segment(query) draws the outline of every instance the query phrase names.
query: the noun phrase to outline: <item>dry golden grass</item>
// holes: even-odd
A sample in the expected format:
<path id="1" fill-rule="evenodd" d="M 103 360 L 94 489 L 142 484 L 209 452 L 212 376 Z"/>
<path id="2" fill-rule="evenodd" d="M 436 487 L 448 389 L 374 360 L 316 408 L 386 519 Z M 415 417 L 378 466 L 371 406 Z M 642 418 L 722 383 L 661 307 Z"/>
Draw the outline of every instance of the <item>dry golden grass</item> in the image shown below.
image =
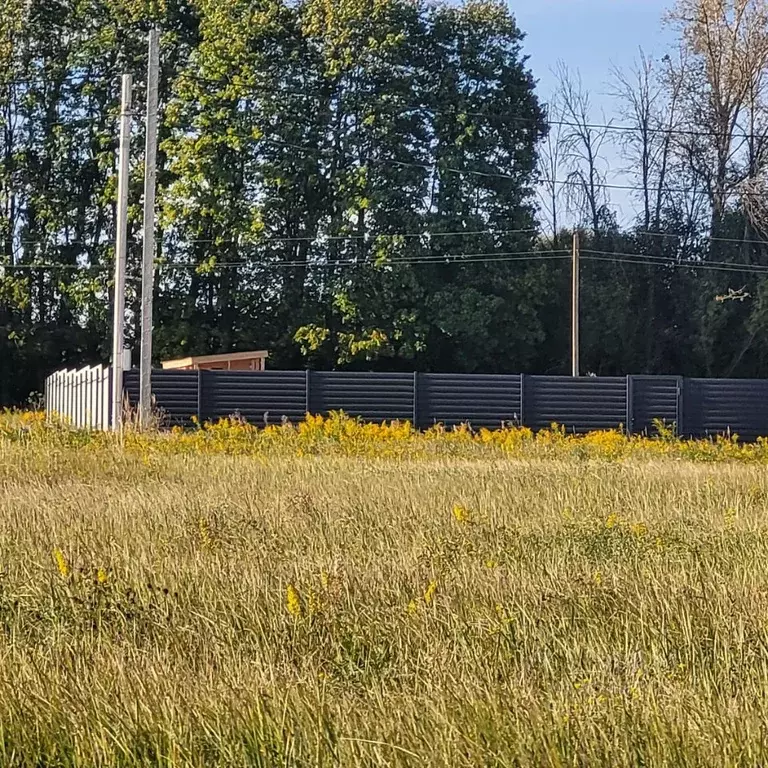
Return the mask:
<path id="1" fill-rule="evenodd" d="M 577 449 L 549 454 L 534 445 L 510 455 L 481 444 L 386 456 L 345 455 L 317 443 L 311 455 L 296 456 L 296 449 L 243 452 L 173 450 L 172 438 L 126 438 L 126 443 L 26 427 L 16 416 L 0 443 L 0 765 L 73 766 L 507 766 L 764 765 L 768 760 L 765 729 L 768 713 L 768 476 L 761 462 L 698 462 L 669 458 L 594 458 Z"/>

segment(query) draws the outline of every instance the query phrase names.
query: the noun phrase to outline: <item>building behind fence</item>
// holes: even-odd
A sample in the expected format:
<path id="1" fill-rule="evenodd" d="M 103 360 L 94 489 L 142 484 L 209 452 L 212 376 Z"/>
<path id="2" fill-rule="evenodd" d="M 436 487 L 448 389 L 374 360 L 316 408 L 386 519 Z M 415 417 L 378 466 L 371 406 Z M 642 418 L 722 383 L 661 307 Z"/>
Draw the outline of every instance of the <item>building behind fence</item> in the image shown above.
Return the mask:
<path id="1" fill-rule="evenodd" d="M 275 371 L 251 372 L 159 370 L 152 373 L 152 391 L 156 406 L 166 424 L 188 426 L 196 419 L 201 422 L 237 415 L 254 424 L 275 424 L 286 420 L 296 423 L 308 413 L 339 411 L 373 422 L 407 419 L 421 429 L 440 423 L 449 426 L 467 423 L 475 428 L 497 428 L 505 424 L 524 425 L 536 430 L 558 423 L 573 433 L 622 428 L 631 433 L 652 433 L 657 420 L 676 427 L 679 435 L 701 437 L 732 432 L 749 441 L 768 433 L 768 380 L 697 379 L 668 376 L 587 377 L 581 378 L 523 375 L 489 375 Z M 109 369 L 98 366 L 77 371 L 65 371 L 52 375 L 46 383 L 46 404 L 49 414 L 57 413 L 76 427 L 106 429 L 109 424 Z M 128 370 L 124 378 L 126 400 L 135 408 L 138 398 L 139 379 L 137 370 Z"/>

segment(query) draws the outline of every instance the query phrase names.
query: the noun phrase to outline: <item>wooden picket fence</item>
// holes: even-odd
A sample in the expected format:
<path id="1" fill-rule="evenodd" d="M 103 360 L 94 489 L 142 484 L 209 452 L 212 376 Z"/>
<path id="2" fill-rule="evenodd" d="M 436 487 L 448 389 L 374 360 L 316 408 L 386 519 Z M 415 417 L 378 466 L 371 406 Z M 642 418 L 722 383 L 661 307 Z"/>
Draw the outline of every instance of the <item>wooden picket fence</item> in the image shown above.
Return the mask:
<path id="1" fill-rule="evenodd" d="M 64 370 L 51 374 L 45 381 L 45 404 L 47 418 L 52 421 L 56 420 L 78 429 L 99 430 L 108 431 L 111 426 L 111 369 L 107 366 L 97 365 L 75 370 Z"/>

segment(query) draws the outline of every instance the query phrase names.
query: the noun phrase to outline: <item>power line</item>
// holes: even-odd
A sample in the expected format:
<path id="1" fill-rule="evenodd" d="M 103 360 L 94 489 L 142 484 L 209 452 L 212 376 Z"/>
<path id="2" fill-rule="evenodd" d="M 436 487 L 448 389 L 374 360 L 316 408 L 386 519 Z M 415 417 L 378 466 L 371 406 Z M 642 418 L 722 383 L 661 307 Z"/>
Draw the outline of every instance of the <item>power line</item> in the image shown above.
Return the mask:
<path id="1" fill-rule="evenodd" d="M 511 234 L 531 234 L 539 231 L 535 228 L 521 228 L 517 229 L 497 230 L 493 229 L 440 232 L 425 231 L 421 232 L 404 232 L 369 234 L 332 235 L 269 237 L 258 242 L 245 242 L 235 239 L 201 238 L 181 239 L 182 244 L 236 244 L 240 247 L 258 247 L 272 243 L 293 242 L 300 242 L 323 243 L 327 241 L 345 241 L 368 240 L 374 242 L 379 239 L 410 238 L 421 238 L 430 239 L 435 238 L 488 235 L 499 236 Z M 108 242 L 100 243 L 94 245 L 79 241 L 75 241 L 68 243 L 49 243 L 41 239 L 24 239 L 16 243 L 23 245 L 45 245 L 56 248 L 67 248 L 80 246 L 87 248 L 94 248 L 112 245 Z M 139 245 L 135 241 L 132 245 Z M 169 237 L 166 242 L 173 239 Z"/>
<path id="2" fill-rule="evenodd" d="M 729 243 L 761 245 L 768 246 L 768 240 L 759 240 L 721 237 L 702 235 L 697 235 L 691 239 L 715 242 L 725 242 Z M 642 231 L 637 231 L 636 234 L 644 236 L 649 236 L 666 238 L 685 239 L 684 235 L 673 233 Z"/>
<path id="3" fill-rule="evenodd" d="M 737 131 L 727 133 L 710 130 L 686 128 L 636 126 L 621 124 L 584 122 L 562 119 L 544 118 L 543 122 L 550 126 L 574 128 L 586 131 L 599 131 L 656 135 L 676 135 L 694 137 L 725 138 L 750 140 L 760 138 L 768 141 L 768 132 L 762 134 Z M 401 101 L 397 104 L 395 96 L 389 102 L 400 111 L 421 111 L 436 115 L 478 117 L 535 125 L 539 123 L 538 119 L 507 112 L 456 109 L 452 110 L 441 109 L 424 104 Z M 57 85 L 64 84 L 87 85 L 104 84 L 114 81 L 116 89 L 120 77 L 116 74 L 97 77 L 90 75 L 68 75 L 58 80 L 39 78 L 15 78 L 0 82 L 0 86 L 27 85 Z M 245 92 L 266 95 L 283 95 L 323 101 L 337 99 L 341 102 L 376 94 L 344 93 L 339 94 L 311 93 L 288 88 L 263 86 L 247 86 Z M 206 78 L 192 73 L 180 72 L 172 83 L 179 84 L 189 81 L 204 84 L 231 86 L 237 84 L 231 79 Z M 383 104 L 378 102 L 374 105 L 380 109 Z"/>
<path id="4" fill-rule="evenodd" d="M 667 267 L 673 269 L 701 269 L 715 271 L 730 272 L 744 274 L 768 274 L 768 270 L 763 270 L 753 267 L 743 267 L 736 265 L 725 267 L 713 265 L 709 265 L 705 263 L 695 264 L 676 262 L 657 262 L 640 259 L 625 259 L 613 257 L 601 257 L 589 255 L 584 255 L 585 260 L 604 262 L 614 264 L 620 263 L 644 266 L 663 267 Z"/>
<path id="5" fill-rule="evenodd" d="M 322 263 L 307 261 L 286 261 L 267 263 L 255 261 L 224 262 L 210 266 L 212 271 L 224 268 L 260 267 L 266 269 L 304 267 L 310 269 L 361 266 L 381 266 L 465 263 L 484 263 L 522 261 L 544 261 L 567 258 L 567 250 L 531 251 L 429 255 L 421 257 L 407 257 L 390 259 L 379 262 L 370 259 L 362 260 L 349 259 Z M 0 264 L 0 268 L 21 270 L 110 271 L 112 266 L 106 265 L 6 264 Z M 174 264 L 160 261 L 155 263 L 158 270 L 170 269 L 201 269 L 202 264 Z"/>
<path id="6" fill-rule="evenodd" d="M 497 230 L 490 229 L 478 230 L 468 230 L 448 232 L 430 232 L 432 231 L 390 233 L 386 232 L 375 234 L 329 235 L 277 237 L 269 237 L 260 242 L 248 243 L 242 243 L 238 240 L 198 239 L 183 240 L 187 243 L 206 243 L 237 244 L 257 246 L 274 242 L 309 242 L 322 243 L 326 241 L 342 241 L 369 240 L 373 242 L 379 239 L 410 238 L 432 238 L 489 235 L 526 234 L 539 232 L 534 228 Z"/>
<path id="7" fill-rule="evenodd" d="M 481 177 L 506 179 L 520 181 L 517 176 L 496 171 L 490 172 L 471 169 L 458 169 L 438 164 L 423 164 L 392 160 L 383 160 L 381 161 L 401 166 L 423 168 L 429 170 L 433 169 L 461 175 L 475 175 Z M 628 185 L 623 185 L 601 182 L 593 182 L 570 179 L 558 179 L 540 178 L 535 181 L 541 184 L 552 184 L 585 187 L 591 186 L 597 188 L 640 192 L 645 191 L 643 187 Z M 690 189 L 678 188 L 666 188 L 663 192 L 684 194 L 690 192 Z M 760 195 L 763 193 L 744 191 L 740 194 L 749 195 Z"/>
<path id="8" fill-rule="evenodd" d="M 498 171 L 482 171 L 474 169 L 459 169 L 440 164 L 439 160 L 435 163 L 419 163 L 383 158 L 366 162 L 365 164 L 389 164 L 398 166 L 442 171 L 459 175 L 471 175 L 487 178 L 496 178 L 516 181 L 520 180 L 518 176 Z M 634 185 L 627 185 L 571 179 L 552 179 L 546 178 L 537 178 L 535 182 L 541 184 L 551 184 L 580 187 L 590 187 L 626 191 L 643 192 L 645 188 Z M 222 137 L 230 136 L 238 138 L 246 138 L 256 141 L 262 141 L 312 154 L 322 155 L 323 151 L 320 147 L 311 147 L 287 142 L 269 137 L 255 137 L 249 134 L 222 134 Z M 664 193 L 688 194 L 692 190 L 685 188 L 665 188 Z M 746 196 L 762 196 L 761 192 L 744 190 L 739 193 Z"/>
<path id="9" fill-rule="evenodd" d="M 586 254 L 585 258 L 595 261 L 662 267 L 711 270 L 716 271 L 727 271 L 757 274 L 768 274 L 768 266 L 758 265 L 744 265 L 725 262 L 701 262 L 677 261 L 641 254 L 616 253 L 586 249 L 581 254 Z"/>
<path id="10" fill-rule="evenodd" d="M 298 267 L 315 268 L 328 268 L 362 266 L 378 266 L 382 267 L 402 265 L 470 263 L 483 263 L 521 261 L 535 262 L 567 258 L 567 251 L 563 250 L 547 251 L 532 251 L 467 254 L 431 254 L 419 257 L 408 257 L 394 258 L 380 261 L 368 259 L 362 260 L 349 259 L 323 262 L 290 261 L 267 264 L 252 261 L 242 262 L 224 262 L 213 265 L 210 269 L 254 267 L 262 267 L 269 269 L 276 267 L 294 268 Z M 192 264 L 166 264 L 160 264 L 158 268 L 191 268 L 198 269 L 200 265 Z"/>
<path id="11" fill-rule="evenodd" d="M 309 270 L 376 266 L 380 267 L 430 265 L 442 265 L 521 262 L 531 263 L 570 259 L 569 252 L 564 249 L 544 252 L 506 252 L 494 253 L 427 255 L 420 257 L 405 257 L 377 262 L 369 259 L 363 260 L 348 259 L 332 262 L 291 261 L 266 263 L 255 261 L 225 262 L 210 266 L 210 271 L 215 272 L 223 269 L 262 268 L 267 271 L 278 269 L 303 267 Z M 584 249 L 581 253 L 585 259 L 592 261 L 681 269 L 723 271 L 751 274 L 768 274 L 768 265 L 744 265 L 725 262 L 706 262 L 674 261 L 665 257 Z M 90 271 L 106 272 L 112 269 L 107 265 L 18 264 L 14 265 L 0 265 L 0 269 L 63 271 L 85 272 Z M 199 270 L 203 264 L 176 264 L 157 262 L 156 267 L 160 271 Z"/>
<path id="12" fill-rule="evenodd" d="M 516 181 L 520 180 L 518 176 L 497 171 L 483 171 L 472 169 L 459 169 L 443 165 L 438 161 L 434 163 L 420 163 L 383 158 L 369 161 L 363 164 L 388 164 L 404 167 L 418 168 L 430 171 L 434 170 L 461 175 L 472 175 L 480 177 L 506 179 Z M 645 188 L 634 185 L 625 185 L 602 182 L 595 182 L 572 179 L 552 179 L 544 177 L 536 179 L 534 183 L 582 187 L 590 187 L 626 191 L 643 192 Z M 323 155 L 323 148 L 296 144 L 265 136 L 255 137 L 251 134 L 221 134 L 222 138 L 233 137 L 265 142 L 311 154 Z M 665 193 L 687 194 L 691 190 L 684 188 L 664 188 Z M 744 190 L 739 193 L 743 195 L 750 195 L 760 196 L 760 192 Z"/>

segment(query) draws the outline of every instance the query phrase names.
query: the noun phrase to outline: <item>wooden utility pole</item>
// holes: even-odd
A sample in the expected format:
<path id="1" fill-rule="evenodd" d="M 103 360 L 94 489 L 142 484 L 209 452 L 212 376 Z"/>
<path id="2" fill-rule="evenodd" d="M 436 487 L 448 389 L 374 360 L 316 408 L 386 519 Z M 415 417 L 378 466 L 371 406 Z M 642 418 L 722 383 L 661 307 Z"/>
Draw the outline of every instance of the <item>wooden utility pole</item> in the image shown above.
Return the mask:
<path id="1" fill-rule="evenodd" d="M 113 339 L 112 352 L 112 429 L 117 432 L 122 429 L 124 346 L 126 255 L 127 247 L 127 227 L 129 164 L 131 119 L 132 76 L 125 73 L 122 77 L 117 204 L 114 291 Z"/>
<path id="2" fill-rule="evenodd" d="M 152 29 L 149 34 L 146 123 L 145 164 L 143 225 L 142 291 L 141 304 L 141 342 L 139 411 L 141 428 L 147 428 L 151 419 L 151 382 L 154 269 L 155 234 L 155 202 L 158 106 L 159 56 L 159 33 L 157 29 Z"/>
<path id="3" fill-rule="evenodd" d="M 579 351 L 579 295 L 580 291 L 579 250 L 579 235 L 578 231 L 574 231 L 573 238 L 572 263 L 572 317 L 571 321 L 572 339 L 572 377 L 579 377 L 580 373 Z"/>

